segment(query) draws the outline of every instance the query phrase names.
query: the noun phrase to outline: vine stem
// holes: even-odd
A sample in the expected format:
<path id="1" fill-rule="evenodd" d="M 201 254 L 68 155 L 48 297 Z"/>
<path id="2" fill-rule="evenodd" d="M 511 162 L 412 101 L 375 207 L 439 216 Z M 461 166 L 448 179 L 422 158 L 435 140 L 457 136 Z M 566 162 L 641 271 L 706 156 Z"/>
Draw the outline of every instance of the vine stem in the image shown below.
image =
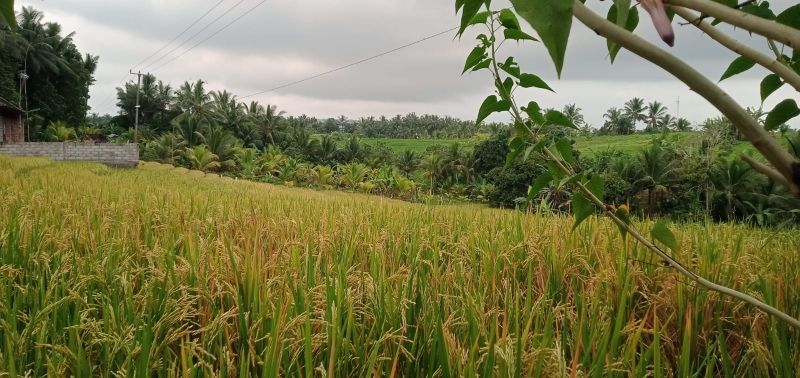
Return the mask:
<path id="1" fill-rule="evenodd" d="M 783 176 L 790 185 L 788 189 L 796 195 L 800 195 L 800 162 L 796 161 L 767 131 L 758 124 L 754 118 L 724 91 L 714 83 L 683 61 L 632 33 L 610 22 L 594 13 L 578 0 L 573 0 L 573 15 L 582 23 L 598 34 L 611 40 L 637 55 L 657 65 L 683 82 L 692 90 L 700 95 L 721 111 L 754 146 L 775 168 Z"/>
<path id="2" fill-rule="evenodd" d="M 689 9 L 677 6 L 672 6 L 671 9 L 678 15 L 704 32 L 711 38 L 730 50 L 755 62 L 779 76 L 798 91 L 800 91 L 800 76 L 785 64 L 779 60 L 780 54 L 777 54 L 778 58 L 774 59 L 769 56 L 738 41 L 707 22 L 700 19 L 701 18 Z"/>
<path id="3" fill-rule="evenodd" d="M 698 11 L 705 15 L 711 16 L 729 24 L 763 36 L 769 39 L 780 42 L 794 49 L 800 48 L 800 31 L 791 27 L 774 21 L 761 18 L 721 4 L 708 0 L 665 0 L 666 4 L 684 7 Z"/>

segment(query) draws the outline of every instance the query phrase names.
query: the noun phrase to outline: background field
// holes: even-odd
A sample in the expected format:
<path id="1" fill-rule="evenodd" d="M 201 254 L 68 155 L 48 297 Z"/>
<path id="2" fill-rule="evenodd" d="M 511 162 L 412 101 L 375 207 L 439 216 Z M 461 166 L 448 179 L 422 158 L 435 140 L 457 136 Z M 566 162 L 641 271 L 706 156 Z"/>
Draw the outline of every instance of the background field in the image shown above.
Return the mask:
<path id="1" fill-rule="evenodd" d="M 570 234 L 571 217 L 526 214 L 478 207 L 416 205 L 372 196 L 289 188 L 229 180 L 152 163 L 140 170 L 113 170 L 99 165 L 55 163 L 39 159 L 0 158 L 0 371 L 37 376 L 137 374 L 141 375 L 380 376 L 628 376 L 796 376 L 800 362 L 800 334 L 752 309 L 684 282 L 603 219 L 592 219 Z M 679 257 L 702 275 L 747 292 L 795 316 L 800 316 L 800 243 L 795 232 L 762 231 L 729 224 L 678 224 Z M 637 223 L 647 232 L 650 222 Z"/>
<path id="2" fill-rule="evenodd" d="M 580 136 L 576 138 L 576 146 L 583 156 L 589 157 L 599 152 L 614 150 L 629 154 L 633 154 L 645 148 L 655 139 L 659 138 L 661 134 L 635 134 L 629 135 Z M 489 136 L 480 135 L 469 139 L 402 139 L 380 138 L 362 138 L 361 140 L 368 144 L 373 145 L 383 144 L 396 153 L 401 153 L 408 150 L 423 154 L 431 147 L 437 146 L 446 147 L 456 142 L 464 145 L 467 151 L 471 151 L 479 142 Z M 684 146 L 698 146 L 701 140 L 702 132 L 672 132 L 667 135 L 667 141 Z M 734 146 L 732 153 L 737 154 L 747 151 L 756 152 L 749 143 L 739 143 Z M 344 145 L 345 139 L 341 138 L 339 143 Z"/>

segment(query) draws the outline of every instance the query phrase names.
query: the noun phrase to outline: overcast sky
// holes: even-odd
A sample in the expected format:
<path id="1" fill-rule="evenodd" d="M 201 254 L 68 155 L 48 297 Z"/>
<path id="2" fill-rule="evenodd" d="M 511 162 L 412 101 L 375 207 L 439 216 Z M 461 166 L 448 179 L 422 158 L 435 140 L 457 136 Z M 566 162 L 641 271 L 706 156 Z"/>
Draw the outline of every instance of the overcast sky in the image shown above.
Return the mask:
<path id="1" fill-rule="evenodd" d="M 140 68 L 177 87 L 184 81 L 205 80 L 209 89 L 226 89 L 241 97 L 323 72 L 451 28 L 459 23 L 452 0 L 265 0 L 224 0 L 204 19 L 161 53 L 165 53 L 227 11 L 225 16 L 169 56 L 184 55 L 159 69 L 169 57 L 153 65 L 133 66 L 162 47 L 220 0 L 17 0 L 17 8 L 30 5 L 45 12 L 46 20 L 59 22 L 67 32 L 76 31 L 75 41 L 81 51 L 101 57 L 89 103 L 96 113 L 116 113 L 114 91 L 131 68 Z M 458 40 L 450 33 L 363 64 L 278 91 L 251 97 L 261 102 L 273 104 L 293 115 L 305 114 L 317 117 L 384 115 L 404 114 L 411 112 L 474 118 L 483 99 L 491 92 L 491 78 L 484 72 L 461 76 L 461 67 L 474 42 L 471 36 Z M 559 107 L 572 102 L 582 108 L 587 121 L 595 127 L 602 126 L 602 114 L 610 107 L 620 107 L 632 96 L 665 103 L 673 115 L 679 115 L 696 123 L 718 113 L 697 95 L 659 69 L 623 50 L 611 66 L 604 41 L 575 21 L 562 77 L 559 81 L 545 49 L 540 44 L 508 45 L 524 69 L 544 77 L 557 93 L 534 90 L 518 93 L 520 103 L 534 99 L 544 107 Z M 676 16 L 676 46 L 670 50 L 713 79 L 719 78 L 735 55 L 717 45 L 692 26 L 678 26 Z M 744 106 L 760 106 L 758 83 L 767 71 L 757 68 L 723 82 L 722 87 Z M 645 12 L 636 33 L 661 45 Z M 798 93 L 785 86 L 764 105 L 767 110 L 786 97 L 798 98 Z M 737 39 L 763 50 L 767 46 L 763 39 L 735 31 Z M 192 51 L 185 51 L 257 5 L 254 10 Z M 793 4 L 793 0 L 774 0 L 771 7 L 779 11 Z M 591 7 L 605 14 L 610 3 L 590 0 Z"/>

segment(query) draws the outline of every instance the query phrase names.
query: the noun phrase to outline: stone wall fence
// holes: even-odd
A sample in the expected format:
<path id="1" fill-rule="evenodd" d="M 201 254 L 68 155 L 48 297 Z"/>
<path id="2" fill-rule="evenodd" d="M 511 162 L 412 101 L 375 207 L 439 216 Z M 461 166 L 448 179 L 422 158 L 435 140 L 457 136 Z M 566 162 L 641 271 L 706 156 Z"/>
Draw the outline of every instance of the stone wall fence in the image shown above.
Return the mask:
<path id="1" fill-rule="evenodd" d="M 27 156 L 46 157 L 54 160 L 65 161 L 83 161 L 96 162 L 116 167 L 136 167 L 139 160 L 139 154 L 138 145 L 131 143 L 120 144 L 108 143 L 76 142 L 27 142 L 24 143 L 0 144 L 0 153 L 12 156 Z"/>

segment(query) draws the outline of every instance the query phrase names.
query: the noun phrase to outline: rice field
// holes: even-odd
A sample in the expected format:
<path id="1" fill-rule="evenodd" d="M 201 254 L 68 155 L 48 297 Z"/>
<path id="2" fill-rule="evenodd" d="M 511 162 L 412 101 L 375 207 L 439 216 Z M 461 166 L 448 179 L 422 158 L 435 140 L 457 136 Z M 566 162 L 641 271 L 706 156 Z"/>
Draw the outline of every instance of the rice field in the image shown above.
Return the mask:
<path id="1" fill-rule="evenodd" d="M 398 376 L 602 377 L 606 376 L 705 377 L 796 376 L 800 370 L 800 333 L 740 303 L 695 287 L 662 265 L 603 218 L 591 219 L 572 234 L 570 216 L 524 214 L 472 206 L 434 206 L 405 203 L 373 196 L 290 188 L 222 179 L 151 164 L 136 170 L 116 170 L 93 164 L 62 163 L 0 156 L 0 376 L 220 376 L 303 377 Z M 800 316 L 800 232 L 757 230 L 735 225 L 698 223 L 675 226 L 680 258 L 702 275 L 746 292 L 793 315 Z M 647 232 L 651 223 L 642 220 L 638 225 Z"/>

